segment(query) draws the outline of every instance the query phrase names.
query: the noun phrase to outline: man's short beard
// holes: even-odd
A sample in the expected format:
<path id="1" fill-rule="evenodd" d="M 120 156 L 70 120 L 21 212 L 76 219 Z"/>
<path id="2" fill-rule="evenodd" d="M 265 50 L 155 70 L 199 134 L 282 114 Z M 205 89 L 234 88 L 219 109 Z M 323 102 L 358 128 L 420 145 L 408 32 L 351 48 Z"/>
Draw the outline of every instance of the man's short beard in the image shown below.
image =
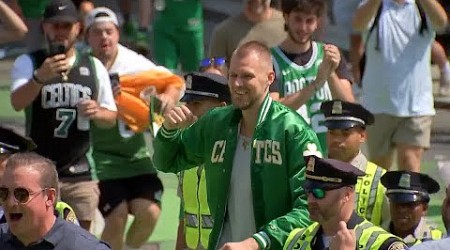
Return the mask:
<path id="1" fill-rule="evenodd" d="M 298 39 L 296 39 L 294 35 L 293 34 L 293 33 L 289 27 L 287 27 L 287 32 L 288 36 L 295 44 L 299 45 L 303 45 L 311 42 L 312 38 L 312 35 L 305 41 L 304 42 Z"/>

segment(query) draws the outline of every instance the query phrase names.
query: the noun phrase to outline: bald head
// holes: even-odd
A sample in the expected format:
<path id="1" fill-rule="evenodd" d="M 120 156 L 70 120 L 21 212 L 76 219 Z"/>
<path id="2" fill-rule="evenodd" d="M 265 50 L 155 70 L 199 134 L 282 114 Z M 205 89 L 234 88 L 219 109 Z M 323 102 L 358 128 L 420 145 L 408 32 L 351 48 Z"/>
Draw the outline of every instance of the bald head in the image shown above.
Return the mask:
<path id="1" fill-rule="evenodd" d="M 273 66 L 271 54 L 269 47 L 263 43 L 256 41 L 250 41 L 241 45 L 233 52 L 231 61 L 235 57 L 239 58 L 243 58 L 249 56 L 253 56 L 265 70 L 271 71 L 273 70 Z"/>

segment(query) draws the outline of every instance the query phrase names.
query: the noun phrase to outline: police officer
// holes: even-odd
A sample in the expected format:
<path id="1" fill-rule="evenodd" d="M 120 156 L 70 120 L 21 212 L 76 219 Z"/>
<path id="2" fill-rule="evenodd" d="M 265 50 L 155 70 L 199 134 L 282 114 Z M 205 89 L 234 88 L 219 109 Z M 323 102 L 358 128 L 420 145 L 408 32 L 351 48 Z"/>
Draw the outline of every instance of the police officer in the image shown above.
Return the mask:
<path id="1" fill-rule="evenodd" d="M 433 240 L 442 238 L 443 233 L 439 230 L 427 224 L 422 216 L 425 216 L 428 208 L 428 204 L 430 200 L 430 194 L 439 192 L 439 184 L 432 178 L 425 174 L 407 171 L 388 171 L 381 179 L 382 184 L 387 188 L 386 194 L 390 201 L 390 208 L 392 220 L 389 226 L 388 230 L 392 233 L 402 238 L 408 246 L 417 245 L 424 241 Z"/>
<path id="2" fill-rule="evenodd" d="M 355 189 L 356 196 L 355 203 L 355 208 L 358 214 L 378 226 L 382 226 L 387 227 L 390 220 L 389 215 L 389 206 L 388 201 L 385 195 L 385 189 L 380 180 L 381 176 L 386 172 L 384 169 L 369 161 L 361 151 L 360 147 L 367 139 L 366 127 L 374 123 L 374 115 L 359 104 L 338 100 L 322 102 L 321 109 L 325 116 L 325 125 L 328 129 L 327 135 L 328 157 L 350 163 L 367 174 L 358 179 Z"/>
<path id="3" fill-rule="evenodd" d="M 208 249 L 209 238 L 213 225 L 213 221 L 207 200 L 205 172 L 203 166 L 190 169 L 181 172 L 180 177 L 183 217 L 180 226 L 183 225 L 184 235 L 179 233 L 178 237 L 184 237 L 184 245 L 182 239 L 177 239 L 178 244 L 183 244 L 183 246 L 176 249 Z M 195 72 L 185 75 L 186 88 L 185 93 L 181 101 L 186 103 L 186 105 L 192 112 L 195 116 L 200 117 L 213 108 L 226 106 L 230 101 L 230 94 L 227 83 L 227 79 L 223 76 L 211 73 L 200 73 Z"/>
<path id="4" fill-rule="evenodd" d="M 354 211 L 355 187 L 359 177 L 363 177 L 365 173 L 352 165 L 348 163 L 333 159 L 322 159 L 315 156 L 306 156 L 307 167 L 305 175 L 306 179 L 304 186 L 305 191 L 308 196 L 308 208 L 310 215 L 310 219 L 315 222 L 306 228 L 299 228 L 292 231 L 289 236 L 284 246 L 284 249 L 342 249 L 356 249 L 356 241 L 358 245 L 357 249 L 375 250 L 394 249 L 399 250 L 408 248 L 401 239 L 389 233 L 361 217 Z M 351 238 L 354 238 L 352 243 Z"/>
<path id="5" fill-rule="evenodd" d="M 30 138 L 21 136 L 10 129 L 0 126 L 0 181 L 2 175 L 3 177 L 3 172 L 6 164 L 6 160 L 8 159 L 10 155 L 19 152 L 31 151 L 37 146 Z"/>
<path id="6" fill-rule="evenodd" d="M 7 159 L 14 153 L 31 151 L 36 148 L 36 144 L 30 138 L 22 136 L 14 132 L 13 130 L 6 128 L 0 126 L 0 183 L 5 169 Z M 56 205 L 56 210 L 65 220 L 73 223 L 78 225 L 79 224 L 72 208 L 64 202 L 60 201 Z M 3 215 L 3 210 L 0 205 L 0 223 L 5 223 L 6 221 Z"/>

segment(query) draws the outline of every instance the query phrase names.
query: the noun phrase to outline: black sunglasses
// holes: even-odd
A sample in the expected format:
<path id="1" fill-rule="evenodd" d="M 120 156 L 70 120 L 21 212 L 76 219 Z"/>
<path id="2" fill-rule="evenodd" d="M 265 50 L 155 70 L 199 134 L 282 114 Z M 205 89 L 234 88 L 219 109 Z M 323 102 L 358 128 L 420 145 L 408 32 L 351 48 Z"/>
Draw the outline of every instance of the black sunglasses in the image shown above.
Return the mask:
<path id="1" fill-rule="evenodd" d="M 16 201 L 21 204 L 25 204 L 29 202 L 37 196 L 36 194 L 39 194 L 49 189 L 50 188 L 46 188 L 33 192 L 32 192 L 25 188 L 19 187 L 15 188 L 12 192 Z M 4 203 L 8 199 L 9 193 L 9 189 L 5 187 L 0 187 L 0 203 Z"/>
<path id="2" fill-rule="evenodd" d="M 212 65 L 218 67 L 224 65 L 226 61 L 224 57 L 214 57 L 210 58 L 206 58 L 201 60 L 200 62 L 200 66 L 201 68 L 210 67 Z"/>
<path id="3" fill-rule="evenodd" d="M 347 185 L 342 185 L 326 187 L 312 187 L 314 188 L 307 187 L 306 185 L 303 187 L 306 193 L 307 194 L 311 193 L 315 199 L 322 199 L 326 196 L 326 192 L 332 190 L 338 189 L 344 187 L 352 187 Z"/>
<path id="4" fill-rule="evenodd" d="M 325 197 L 326 193 L 327 190 L 322 188 L 318 188 L 306 189 L 305 187 L 305 191 L 307 194 L 311 193 L 315 199 L 323 199 Z"/>

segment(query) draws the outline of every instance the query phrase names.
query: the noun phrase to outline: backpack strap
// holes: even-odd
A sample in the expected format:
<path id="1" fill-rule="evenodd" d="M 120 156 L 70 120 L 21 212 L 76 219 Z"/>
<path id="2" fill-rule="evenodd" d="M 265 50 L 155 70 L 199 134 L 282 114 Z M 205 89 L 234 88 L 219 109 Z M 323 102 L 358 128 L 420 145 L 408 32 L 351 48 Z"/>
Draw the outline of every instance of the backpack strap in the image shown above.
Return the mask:
<path id="1" fill-rule="evenodd" d="M 383 2 L 381 2 L 376 14 L 376 15 L 372 24 L 366 37 L 365 43 L 367 47 L 367 43 L 370 37 L 370 36 L 375 28 L 377 28 L 377 32 L 376 47 L 375 47 L 378 52 L 379 48 L 379 33 L 378 24 L 381 14 L 383 6 Z"/>
<path id="2" fill-rule="evenodd" d="M 420 28 L 419 29 L 419 33 L 423 36 L 425 31 L 428 30 L 428 23 L 426 19 L 426 15 L 424 10 L 423 8 L 419 2 L 416 2 L 416 5 L 418 9 L 421 20 Z"/>
<path id="3" fill-rule="evenodd" d="M 380 33 L 378 24 L 382 10 L 383 6 L 383 2 L 381 2 L 373 23 L 371 27 L 367 36 L 366 43 L 367 45 L 367 42 L 371 34 L 376 27 L 377 31 L 376 35 L 377 35 L 375 48 L 378 52 L 380 50 L 380 46 L 379 41 Z M 422 36 L 427 29 L 428 31 L 428 25 L 425 12 L 423 8 L 420 4 L 419 2 L 416 2 L 417 9 L 418 9 L 421 20 L 419 31 L 419 32 Z"/>

